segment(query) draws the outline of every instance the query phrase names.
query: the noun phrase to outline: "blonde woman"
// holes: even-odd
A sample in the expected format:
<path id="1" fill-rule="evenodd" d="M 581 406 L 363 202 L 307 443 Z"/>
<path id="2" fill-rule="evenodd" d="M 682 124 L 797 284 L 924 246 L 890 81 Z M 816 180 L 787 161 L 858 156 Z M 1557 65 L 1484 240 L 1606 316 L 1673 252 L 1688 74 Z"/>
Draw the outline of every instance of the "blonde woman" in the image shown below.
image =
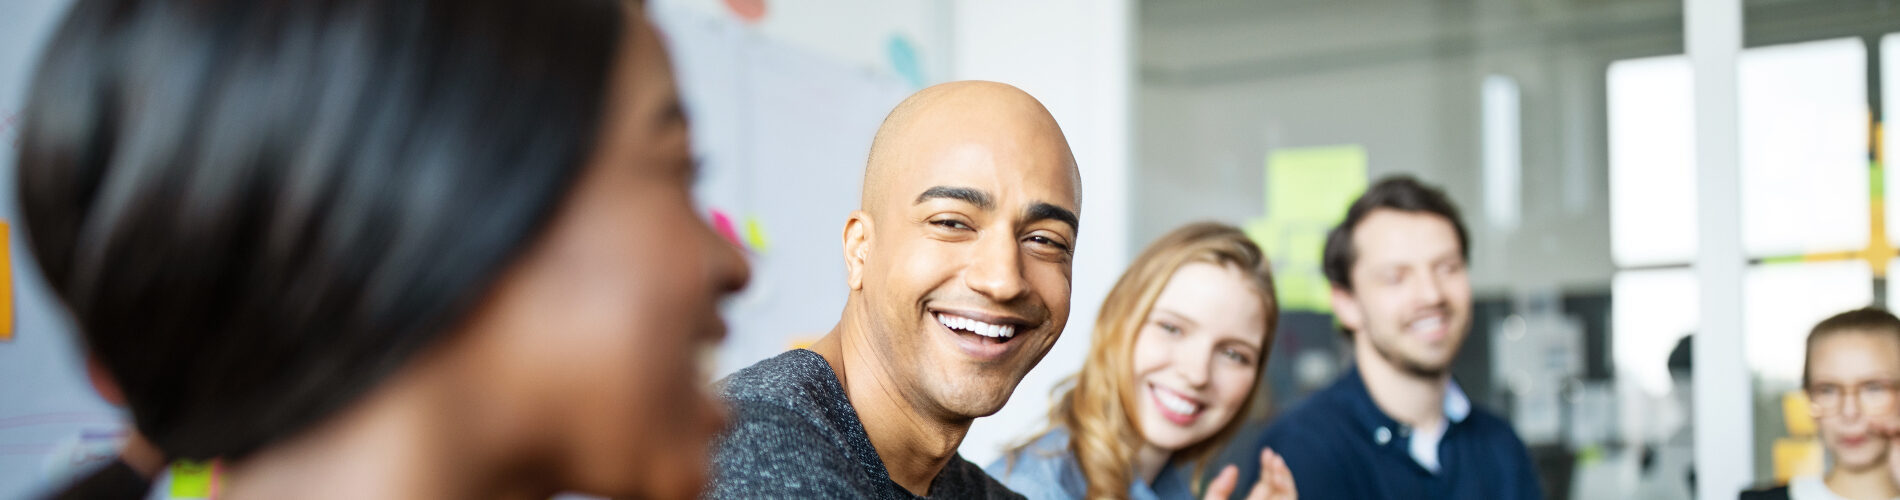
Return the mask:
<path id="1" fill-rule="evenodd" d="M 1266 255 L 1237 228 L 1212 222 L 1184 226 L 1160 238 L 1138 256 L 1107 296 L 1095 326 L 1092 344 L 1084 365 L 1050 409 L 1051 428 L 1005 454 L 985 469 L 1011 488 L 1030 498 L 1091 498 L 1174 499 L 1195 497 L 1194 479 L 1212 453 L 1237 431 L 1240 414 L 1248 407 L 1272 343 L 1278 307 Z M 1249 499 L 1295 499 L 1292 476 L 1281 459 L 1269 450 L 1262 450 L 1262 478 Z M 1239 474 L 1231 465 L 1208 486 L 1207 498 L 1227 498 Z"/>

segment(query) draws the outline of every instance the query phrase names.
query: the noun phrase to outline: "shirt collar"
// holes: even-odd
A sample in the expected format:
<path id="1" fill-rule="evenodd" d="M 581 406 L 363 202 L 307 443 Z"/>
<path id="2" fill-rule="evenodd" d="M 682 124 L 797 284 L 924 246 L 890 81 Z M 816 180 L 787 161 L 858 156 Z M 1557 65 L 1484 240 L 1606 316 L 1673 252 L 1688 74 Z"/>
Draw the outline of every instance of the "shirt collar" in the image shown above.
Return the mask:
<path id="1" fill-rule="evenodd" d="M 1377 441 L 1381 446 L 1403 434 L 1404 426 L 1383 412 L 1372 399 L 1356 365 L 1350 365 L 1335 385 L 1335 390 L 1340 391 L 1352 413 L 1351 417 Z M 1464 422 L 1472 412 L 1472 403 L 1460 386 L 1454 381 L 1449 381 L 1443 402 L 1443 408 L 1449 424 L 1454 425 Z M 1382 435 L 1386 437 L 1382 440 L 1378 437 Z"/>
<path id="2" fill-rule="evenodd" d="M 1471 412 L 1471 404 L 1470 400 L 1456 381 L 1448 379 L 1448 386 L 1444 397 L 1443 408 L 1448 421 L 1455 424 L 1463 422 Z"/>

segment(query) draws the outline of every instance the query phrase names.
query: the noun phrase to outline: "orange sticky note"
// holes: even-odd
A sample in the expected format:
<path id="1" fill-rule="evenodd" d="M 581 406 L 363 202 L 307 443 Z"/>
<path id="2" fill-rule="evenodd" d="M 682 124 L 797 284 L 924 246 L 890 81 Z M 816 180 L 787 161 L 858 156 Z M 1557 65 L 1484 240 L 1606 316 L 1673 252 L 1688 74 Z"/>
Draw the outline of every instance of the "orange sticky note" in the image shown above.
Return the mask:
<path id="1" fill-rule="evenodd" d="M 11 273 L 10 245 L 9 240 L 10 230 L 8 224 L 4 221 L 0 221 L 0 341 L 12 341 L 14 331 L 13 284 Z"/>

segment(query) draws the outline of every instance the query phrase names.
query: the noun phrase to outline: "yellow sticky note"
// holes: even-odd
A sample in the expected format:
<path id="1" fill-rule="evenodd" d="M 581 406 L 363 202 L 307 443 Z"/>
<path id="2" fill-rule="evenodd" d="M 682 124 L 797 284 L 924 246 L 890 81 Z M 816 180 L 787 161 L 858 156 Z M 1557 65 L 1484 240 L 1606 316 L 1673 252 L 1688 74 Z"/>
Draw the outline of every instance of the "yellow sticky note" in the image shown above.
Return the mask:
<path id="1" fill-rule="evenodd" d="M 745 231 L 747 242 L 754 251 L 760 253 L 765 253 L 767 249 L 767 241 L 761 224 L 754 218 L 748 217 L 745 223 Z"/>
<path id="2" fill-rule="evenodd" d="M 822 334 L 810 334 L 796 337 L 789 342 L 788 349 L 808 349 L 822 338 Z"/>
<path id="3" fill-rule="evenodd" d="M 1806 438 L 1777 438 L 1772 448 L 1775 480 L 1779 484 L 1786 484 L 1792 477 L 1804 475 L 1820 475 L 1823 464 L 1824 449 L 1817 438 L 1810 437 Z"/>
<path id="4" fill-rule="evenodd" d="M 1367 156 L 1363 147 L 1356 145 L 1329 146 L 1279 149 L 1270 152 L 1267 159 L 1267 215 L 1270 219 L 1290 221 L 1315 222 L 1329 225 L 1343 216 L 1345 208 L 1366 189 Z"/>
<path id="5" fill-rule="evenodd" d="M 1799 390 L 1784 392 L 1782 403 L 1787 432 L 1794 437 L 1811 437 L 1816 435 L 1816 428 L 1809 401 L 1804 392 Z"/>
<path id="6" fill-rule="evenodd" d="M 10 227 L 5 221 L 0 221 L 0 341 L 11 341 L 14 335 L 13 281 L 11 275 L 10 242 L 9 243 Z"/>
<path id="7" fill-rule="evenodd" d="M 171 485 L 169 491 L 169 496 L 175 499 L 194 498 L 210 498 L 213 475 L 213 465 L 208 462 L 200 462 L 180 461 L 172 464 L 169 468 Z"/>
<path id="8" fill-rule="evenodd" d="M 1367 187 L 1367 156 L 1363 147 L 1355 145 L 1328 146 L 1280 149 L 1270 152 L 1266 160 L 1265 215 L 1247 224 L 1246 231 L 1267 253 L 1274 266 L 1275 282 L 1282 309 L 1322 312 L 1330 311 L 1330 285 L 1322 272 L 1322 256 L 1326 233 L 1342 219 L 1347 208 Z"/>

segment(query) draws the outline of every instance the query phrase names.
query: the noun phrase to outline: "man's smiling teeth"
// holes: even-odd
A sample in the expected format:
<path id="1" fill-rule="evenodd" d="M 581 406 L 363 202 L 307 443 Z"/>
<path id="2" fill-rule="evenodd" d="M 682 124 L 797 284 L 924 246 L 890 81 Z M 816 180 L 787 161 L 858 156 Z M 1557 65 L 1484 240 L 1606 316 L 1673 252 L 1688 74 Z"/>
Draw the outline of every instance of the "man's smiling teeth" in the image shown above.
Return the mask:
<path id="1" fill-rule="evenodd" d="M 1200 410 L 1200 405 L 1178 396 L 1169 390 L 1158 388 L 1153 389 L 1157 399 L 1168 411 L 1183 415 L 1193 415 Z"/>
<path id="2" fill-rule="evenodd" d="M 1433 316 L 1426 318 L 1420 319 L 1413 322 L 1408 325 L 1408 329 L 1418 331 L 1427 331 L 1439 328 L 1443 322 L 1443 318 L 1439 316 Z"/>
<path id="3" fill-rule="evenodd" d="M 940 313 L 936 316 L 943 325 L 950 329 L 966 331 L 987 337 L 1002 339 L 1011 338 L 1015 332 L 1015 327 L 1010 325 L 994 325 L 967 318 Z"/>

